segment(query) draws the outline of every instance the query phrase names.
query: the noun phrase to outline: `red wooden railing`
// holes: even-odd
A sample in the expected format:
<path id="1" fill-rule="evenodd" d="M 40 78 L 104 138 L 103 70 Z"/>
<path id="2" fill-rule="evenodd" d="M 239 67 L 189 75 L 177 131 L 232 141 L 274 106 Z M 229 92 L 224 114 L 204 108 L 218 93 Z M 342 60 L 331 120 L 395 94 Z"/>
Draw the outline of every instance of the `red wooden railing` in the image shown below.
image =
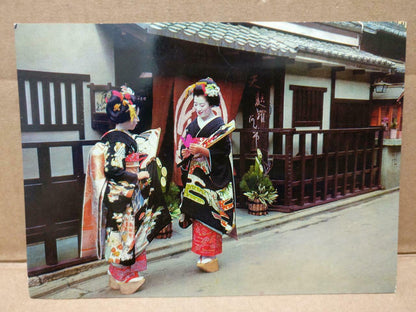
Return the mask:
<path id="1" fill-rule="evenodd" d="M 312 130 L 298 131 L 294 129 L 236 129 L 235 133 L 240 133 L 240 153 L 234 155 L 234 159 L 238 182 L 253 161 L 255 154 L 244 149 L 249 136 L 256 132 L 265 132 L 272 136 L 273 142 L 279 142 L 279 146 L 274 146 L 273 154 L 263 151 L 264 162 L 269 168 L 269 175 L 279 194 L 277 202 L 271 209 L 286 212 L 293 211 L 378 189 L 380 188 L 383 131 L 381 127 L 372 127 L 368 128 L 357 128 L 322 130 Z M 239 194 L 239 200 L 242 206 L 245 198 Z"/>

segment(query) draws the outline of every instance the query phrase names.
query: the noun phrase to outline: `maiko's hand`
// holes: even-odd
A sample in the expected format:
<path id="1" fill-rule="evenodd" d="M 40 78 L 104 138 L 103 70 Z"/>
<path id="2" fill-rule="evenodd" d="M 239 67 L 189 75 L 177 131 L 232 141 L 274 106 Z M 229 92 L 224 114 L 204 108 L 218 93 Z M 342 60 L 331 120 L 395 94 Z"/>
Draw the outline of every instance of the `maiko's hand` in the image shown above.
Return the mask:
<path id="1" fill-rule="evenodd" d="M 199 154 L 204 156 L 207 157 L 209 156 L 209 151 L 208 149 L 197 144 L 192 143 L 189 149 L 191 154 L 195 155 Z"/>
<path id="2" fill-rule="evenodd" d="M 189 149 L 186 148 L 182 150 L 182 158 L 185 159 L 189 157 L 190 155 L 191 154 Z"/>
<path id="3" fill-rule="evenodd" d="M 148 172 L 146 171 L 142 171 L 138 173 L 137 172 L 137 176 L 139 181 L 144 179 L 148 179 L 150 177 Z"/>

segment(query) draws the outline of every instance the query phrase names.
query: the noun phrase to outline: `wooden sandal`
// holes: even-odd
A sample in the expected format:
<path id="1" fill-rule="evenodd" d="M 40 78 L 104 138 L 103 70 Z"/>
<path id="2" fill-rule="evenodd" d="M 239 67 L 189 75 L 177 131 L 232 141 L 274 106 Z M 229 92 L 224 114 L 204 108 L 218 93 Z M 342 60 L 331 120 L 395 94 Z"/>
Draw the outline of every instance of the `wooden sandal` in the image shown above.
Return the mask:
<path id="1" fill-rule="evenodd" d="M 129 280 L 125 282 L 119 284 L 120 288 L 120 293 L 124 295 L 127 295 L 135 293 L 135 292 L 144 284 L 145 280 L 142 276 L 140 277 L 136 277 Z"/>
<path id="2" fill-rule="evenodd" d="M 214 259 L 206 263 L 197 263 L 197 267 L 203 271 L 206 272 L 210 273 L 215 272 L 219 270 L 219 267 L 217 258 Z"/>
<path id="3" fill-rule="evenodd" d="M 112 276 L 110 274 L 109 279 L 109 284 L 110 288 L 116 290 L 120 289 L 120 284 L 123 282 L 118 281 Z"/>

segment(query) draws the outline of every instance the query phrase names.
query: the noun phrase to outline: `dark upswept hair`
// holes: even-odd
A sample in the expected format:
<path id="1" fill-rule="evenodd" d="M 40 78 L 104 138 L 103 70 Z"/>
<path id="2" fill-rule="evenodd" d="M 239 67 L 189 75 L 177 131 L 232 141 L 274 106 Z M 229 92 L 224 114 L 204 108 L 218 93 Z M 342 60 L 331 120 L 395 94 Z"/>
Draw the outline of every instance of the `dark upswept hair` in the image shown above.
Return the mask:
<path id="1" fill-rule="evenodd" d="M 210 106 L 219 106 L 220 104 L 220 99 L 219 95 L 215 96 L 207 96 L 204 90 L 206 88 L 202 85 L 198 84 L 197 83 L 193 91 L 193 96 L 205 96 L 206 99 Z M 209 78 L 202 79 L 197 82 L 206 82 L 207 86 L 211 84 L 217 85 L 216 84 L 213 79 L 208 77 Z"/>
<path id="2" fill-rule="evenodd" d="M 133 94 L 123 92 L 116 90 L 110 90 L 107 94 L 105 99 L 106 105 L 106 112 L 109 119 L 116 124 L 125 122 L 129 120 L 133 120 L 134 116 L 138 117 L 137 116 L 138 111 L 140 102 L 139 102 L 137 97 Z"/>

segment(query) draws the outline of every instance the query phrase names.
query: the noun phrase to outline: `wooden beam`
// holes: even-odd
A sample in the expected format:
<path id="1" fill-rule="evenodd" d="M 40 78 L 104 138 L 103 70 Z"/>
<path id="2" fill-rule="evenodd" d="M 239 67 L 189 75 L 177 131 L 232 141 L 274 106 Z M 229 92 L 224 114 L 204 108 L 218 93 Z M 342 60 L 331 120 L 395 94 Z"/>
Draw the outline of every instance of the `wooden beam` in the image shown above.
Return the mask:
<path id="1" fill-rule="evenodd" d="M 65 80 L 78 80 L 88 82 L 90 81 L 90 75 L 88 74 L 83 74 L 63 73 L 38 71 L 24 70 L 18 70 L 18 77 L 24 80 L 35 80 L 39 81 L 43 80 L 47 80 L 51 82 L 56 80 L 60 81 Z"/>
<path id="2" fill-rule="evenodd" d="M 285 67 L 281 68 L 274 68 L 274 105 L 273 128 L 283 128 L 284 101 L 285 74 Z M 282 153 L 282 144 L 283 136 L 279 134 L 273 134 L 273 153 Z"/>
<path id="3" fill-rule="evenodd" d="M 341 71 L 345 71 L 345 66 L 339 66 L 337 67 L 331 67 L 331 70 L 336 72 Z"/>
<path id="4" fill-rule="evenodd" d="M 364 70 L 353 70 L 353 75 L 361 75 L 365 74 L 366 71 Z"/>
<path id="5" fill-rule="evenodd" d="M 365 100 L 353 99 L 335 98 L 333 99 L 334 103 L 341 104 L 357 104 L 368 105 L 370 102 L 370 100 Z"/>
<path id="6" fill-rule="evenodd" d="M 295 59 L 293 58 L 285 58 L 285 63 L 286 65 L 295 64 Z"/>
<path id="7" fill-rule="evenodd" d="M 327 90 L 327 88 L 321 87 L 314 87 L 308 86 L 294 85 L 290 84 L 292 85 L 289 85 L 289 89 L 292 90 L 299 90 L 310 91 L 321 92 L 325 93 Z"/>
<path id="8" fill-rule="evenodd" d="M 309 70 L 313 69 L 322 68 L 322 63 L 308 63 L 307 66 Z"/>

